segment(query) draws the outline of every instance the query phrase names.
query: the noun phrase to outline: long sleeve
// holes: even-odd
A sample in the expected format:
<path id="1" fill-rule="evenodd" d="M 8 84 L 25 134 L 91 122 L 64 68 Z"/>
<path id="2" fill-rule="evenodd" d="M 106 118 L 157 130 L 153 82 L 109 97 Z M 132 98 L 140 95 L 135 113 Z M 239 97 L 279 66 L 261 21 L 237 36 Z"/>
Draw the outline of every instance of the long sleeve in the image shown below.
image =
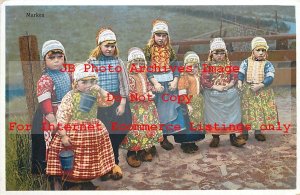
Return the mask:
<path id="1" fill-rule="evenodd" d="M 70 121 L 72 117 L 73 104 L 72 97 L 72 91 L 70 91 L 64 96 L 60 105 L 57 112 L 56 117 L 58 124 L 62 124 L 64 127 L 64 124 L 68 124 Z"/>
<path id="2" fill-rule="evenodd" d="M 263 82 L 265 86 L 266 87 L 272 84 L 273 81 L 275 76 L 275 69 L 272 63 L 268 61 L 267 61 L 264 69 L 265 77 Z"/>
<path id="3" fill-rule="evenodd" d="M 151 53 L 150 48 L 147 44 L 143 51 L 147 62 L 147 66 L 151 66 L 152 65 L 151 62 Z M 153 72 L 148 71 L 147 70 L 146 75 L 149 80 L 154 77 L 153 74 Z"/>
<path id="4" fill-rule="evenodd" d="M 37 94 L 38 102 L 40 103 L 42 112 L 43 114 L 47 114 L 53 112 L 52 103 L 52 99 L 51 101 L 53 89 L 54 84 L 52 78 L 47 75 L 42 75 L 42 76 L 37 83 Z"/>
<path id="5" fill-rule="evenodd" d="M 175 77 L 180 77 L 180 71 L 179 73 L 178 68 L 179 65 L 177 61 L 176 54 L 173 48 L 171 46 L 170 51 L 170 66 L 177 66 L 177 68 L 174 70 L 173 75 Z"/>
<path id="6" fill-rule="evenodd" d="M 123 97 L 128 97 L 129 95 L 129 88 L 128 73 L 126 68 L 122 60 L 120 59 L 119 58 L 120 65 L 122 69 L 119 73 L 119 77 L 120 89 L 120 95 Z"/>

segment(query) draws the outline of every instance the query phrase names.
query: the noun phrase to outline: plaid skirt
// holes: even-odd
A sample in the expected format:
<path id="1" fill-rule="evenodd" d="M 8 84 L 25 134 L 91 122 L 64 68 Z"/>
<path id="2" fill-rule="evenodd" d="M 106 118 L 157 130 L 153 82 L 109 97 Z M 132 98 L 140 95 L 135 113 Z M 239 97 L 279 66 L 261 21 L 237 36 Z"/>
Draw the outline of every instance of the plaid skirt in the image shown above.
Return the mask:
<path id="1" fill-rule="evenodd" d="M 70 148 L 74 151 L 74 166 L 72 170 L 66 172 L 61 169 L 61 165 L 59 157 L 59 153 L 65 148 L 62 144 L 60 136 L 57 134 L 53 137 L 48 151 L 48 155 L 46 173 L 49 175 L 63 176 L 64 179 L 72 181 L 79 181 L 90 180 L 96 178 L 105 174 L 112 170 L 115 164 L 114 156 L 112 147 L 109 135 L 104 125 L 99 119 L 93 119 L 89 122 L 84 122 L 73 121 L 69 123 L 71 126 L 77 124 L 93 125 L 95 127 L 90 130 L 83 130 L 85 129 L 67 131 L 67 135 L 68 135 L 71 141 L 72 145 Z"/>

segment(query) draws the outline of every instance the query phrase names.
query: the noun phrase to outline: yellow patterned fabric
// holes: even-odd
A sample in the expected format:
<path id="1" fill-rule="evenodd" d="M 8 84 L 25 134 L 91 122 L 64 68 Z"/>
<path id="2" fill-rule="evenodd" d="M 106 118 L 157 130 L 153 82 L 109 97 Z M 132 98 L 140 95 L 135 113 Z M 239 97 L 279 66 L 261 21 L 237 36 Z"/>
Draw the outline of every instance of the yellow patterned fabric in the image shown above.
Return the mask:
<path id="1" fill-rule="evenodd" d="M 248 60 L 247 78 L 247 82 L 250 83 L 259 83 L 263 82 L 264 78 L 264 69 L 266 62 L 267 61 L 256 61 L 249 57 Z"/>
<path id="2" fill-rule="evenodd" d="M 166 47 L 162 47 L 155 45 L 154 45 L 152 49 L 153 49 L 153 56 L 152 54 L 151 59 L 152 65 L 155 65 L 159 67 L 166 67 L 166 71 L 170 70 L 169 66 L 170 60 L 170 55 L 168 49 Z"/>

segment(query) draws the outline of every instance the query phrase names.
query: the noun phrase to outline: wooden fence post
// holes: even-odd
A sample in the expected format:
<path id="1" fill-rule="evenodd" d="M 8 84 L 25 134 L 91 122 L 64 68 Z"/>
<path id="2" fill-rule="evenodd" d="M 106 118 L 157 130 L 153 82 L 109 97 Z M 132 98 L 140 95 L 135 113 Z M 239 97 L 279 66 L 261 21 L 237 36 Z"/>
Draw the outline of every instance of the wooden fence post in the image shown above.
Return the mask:
<path id="1" fill-rule="evenodd" d="M 27 107 L 28 108 L 29 120 L 31 121 L 38 104 L 36 93 L 36 84 L 38 80 L 41 75 L 41 70 L 42 72 L 40 61 L 40 57 L 38 48 L 38 44 L 36 36 L 32 35 L 28 35 L 24 36 L 20 36 L 19 39 L 19 45 L 21 62 L 22 66 L 23 76 L 24 85 L 26 97 Z"/>

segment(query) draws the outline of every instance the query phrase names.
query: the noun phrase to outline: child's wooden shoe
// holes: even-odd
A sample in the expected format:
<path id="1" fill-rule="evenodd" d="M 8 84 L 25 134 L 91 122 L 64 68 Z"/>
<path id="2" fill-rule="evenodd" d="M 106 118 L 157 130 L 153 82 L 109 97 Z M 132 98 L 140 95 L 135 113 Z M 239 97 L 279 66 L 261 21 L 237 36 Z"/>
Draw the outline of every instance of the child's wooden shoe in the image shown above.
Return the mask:
<path id="1" fill-rule="evenodd" d="M 140 160 L 145 162 L 148 161 L 146 162 L 151 162 L 153 158 L 152 154 L 151 154 L 150 150 L 142 150 L 138 152 L 138 156 Z"/>
<path id="2" fill-rule="evenodd" d="M 117 165 L 116 164 L 112 170 L 111 179 L 116 180 L 118 180 L 122 178 L 123 176 L 121 168 Z"/>
<path id="3" fill-rule="evenodd" d="M 209 146 L 212 147 L 218 147 L 219 146 L 220 138 L 216 136 L 214 136 Z"/>
<path id="4" fill-rule="evenodd" d="M 166 150 L 170 150 L 174 149 L 174 148 L 173 144 L 169 142 L 167 138 L 163 138 L 165 139 L 160 143 L 161 147 L 165 149 Z"/>
<path id="5" fill-rule="evenodd" d="M 127 157 L 126 158 L 127 162 L 130 166 L 135 168 L 140 166 L 141 164 L 141 162 L 137 156 L 138 155 L 131 155 Z"/>

